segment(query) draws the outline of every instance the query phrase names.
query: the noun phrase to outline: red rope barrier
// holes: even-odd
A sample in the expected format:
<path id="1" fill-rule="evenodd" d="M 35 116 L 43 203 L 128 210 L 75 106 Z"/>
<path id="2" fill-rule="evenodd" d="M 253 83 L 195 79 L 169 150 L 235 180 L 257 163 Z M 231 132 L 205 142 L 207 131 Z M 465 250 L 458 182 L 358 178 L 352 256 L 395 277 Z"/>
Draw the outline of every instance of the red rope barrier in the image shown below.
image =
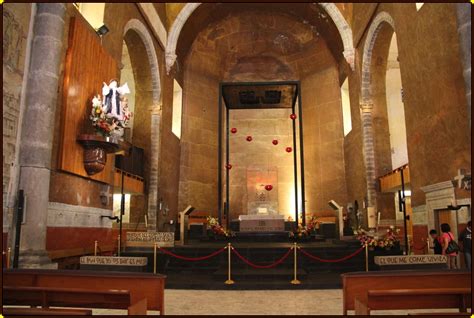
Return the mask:
<path id="1" fill-rule="evenodd" d="M 334 259 L 328 260 L 322 259 L 309 253 L 304 250 L 300 248 L 299 249 L 300 252 L 306 256 L 312 259 L 322 262 L 328 263 L 332 263 L 341 262 L 351 258 L 355 256 L 361 252 L 365 247 L 366 246 L 363 246 L 361 247 L 353 253 L 339 259 Z"/>
<path id="2" fill-rule="evenodd" d="M 271 264 L 266 265 L 262 265 L 254 264 L 244 257 L 233 248 L 232 249 L 232 250 L 236 256 L 240 259 L 245 263 L 250 266 L 254 268 L 261 269 L 267 269 L 275 267 L 284 261 L 290 254 L 293 249 L 294 248 L 290 248 L 280 259 L 275 262 Z"/>
<path id="3" fill-rule="evenodd" d="M 199 257 L 187 257 L 178 255 L 171 252 L 165 249 L 162 248 L 158 249 L 163 252 L 163 253 L 174 257 L 182 260 L 191 261 L 200 261 L 208 259 L 213 257 L 221 253 L 226 250 L 227 247 L 224 247 L 208 255 Z"/>

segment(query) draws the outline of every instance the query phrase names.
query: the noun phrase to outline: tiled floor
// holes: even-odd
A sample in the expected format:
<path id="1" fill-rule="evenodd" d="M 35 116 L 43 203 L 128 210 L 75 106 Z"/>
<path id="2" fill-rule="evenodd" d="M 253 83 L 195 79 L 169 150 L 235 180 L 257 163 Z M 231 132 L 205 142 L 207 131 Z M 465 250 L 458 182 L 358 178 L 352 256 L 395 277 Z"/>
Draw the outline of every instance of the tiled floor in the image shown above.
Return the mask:
<path id="1" fill-rule="evenodd" d="M 282 290 L 260 291 L 220 291 L 198 290 L 175 290 L 169 289 L 165 291 L 165 302 L 166 314 L 171 315 L 234 315 L 238 314 L 245 315 L 293 315 L 297 314 L 304 315 L 342 315 L 342 290 L 338 289 L 330 290 Z M 94 314 L 119 314 L 124 315 L 127 311 L 103 310 L 94 310 Z M 408 311 L 379 311 L 373 314 L 400 314 L 405 315 Z M 437 312 L 456 312 L 456 310 L 437 310 Z M 157 312 L 150 311 L 149 314 L 157 314 Z M 427 310 L 421 310 L 421 312 L 427 312 Z M 409 312 L 418 312 L 412 310 Z"/>

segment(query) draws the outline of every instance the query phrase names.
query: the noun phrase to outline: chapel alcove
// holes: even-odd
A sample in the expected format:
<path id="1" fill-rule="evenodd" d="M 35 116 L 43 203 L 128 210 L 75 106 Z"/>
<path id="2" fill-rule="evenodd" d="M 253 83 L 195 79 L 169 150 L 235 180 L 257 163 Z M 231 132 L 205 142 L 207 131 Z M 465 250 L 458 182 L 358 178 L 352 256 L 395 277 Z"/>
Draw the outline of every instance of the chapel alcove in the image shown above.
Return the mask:
<path id="1" fill-rule="evenodd" d="M 196 9 L 183 27 L 176 51 L 184 63 L 183 75 L 183 121 L 179 201 L 179 211 L 191 203 L 198 210 L 217 216 L 217 155 L 219 82 L 246 82 L 299 80 L 301 84 L 305 156 L 306 202 L 307 216 L 333 214 L 327 203 L 330 199 L 345 204 L 348 195 L 345 186 L 344 155 L 344 142 L 338 62 L 345 63 L 342 53 L 342 42 L 334 24 L 321 10 L 318 5 L 298 4 L 289 6 L 232 5 L 230 11 L 222 11 L 214 4 L 205 4 Z M 259 191 L 247 183 L 248 169 L 260 169 L 263 178 L 266 172 L 276 170 L 277 188 L 274 195 L 278 195 L 278 208 L 280 213 L 294 220 L 293 156 L 286 153 L 283 146 L 292 136 L 288 110 L 238 110 L 230 114 L 231 127 L 236 127 L 240 133 L 239 137 L 231 136 L 232 176 L 230 187 L 230 218 L 235 219 L 241 214 L 247 214 L 248 202 Z M 274 151 L 275 147 L 271 142 L 274 138 L 279 139 L 280 152 Z M 268 143 L 255 146 L 261 136 L 268 139 Z M 256 143 L 245 141 L 247 135 L 255 137 Z"/>
<path id="2" fill-rule="evenodd" d="M 128 97 L 129 108 L 133 115 L 124 136 L 126 140 L 133 144 L 130 155 L 126 159 L 119 158 L 116 162 L 117 173 L 114 191 L 114 213 L 120 212 L 121 189 L 121 164 L 124 163 L 124 172 L 133 179 L 142 180 L 144 187 L 128 187 L 125 191 L 125 207 L 124 228 L 135 230 L 144 226 L 148 207 L 148 199 L 147 186 L 150 176 L 151 124 L 152 88 L 152 80 L 149 61 L 145 45 L 137 32 L 132 29 L 125 33 L 123 42 L 120 80 L 121 84 L 127 83 L 131 91 Z"/>

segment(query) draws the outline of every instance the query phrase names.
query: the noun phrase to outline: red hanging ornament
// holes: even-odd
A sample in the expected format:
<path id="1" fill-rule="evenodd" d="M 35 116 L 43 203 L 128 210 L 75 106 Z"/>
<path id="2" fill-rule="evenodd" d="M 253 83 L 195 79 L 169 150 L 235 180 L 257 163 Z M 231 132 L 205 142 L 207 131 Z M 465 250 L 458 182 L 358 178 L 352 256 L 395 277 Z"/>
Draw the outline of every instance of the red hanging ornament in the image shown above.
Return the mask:
<path id="1" fill-rule="evenodd" d="M 293 113 L 290 115 L 290 117 L 293 121 L 294 120 L 297 118 L 297 115 Z"/>
<path id="2" fill-rule="evenodd" d="M 251 137 L 253 136 L 247 136 L 246 139 L 248 142 L 251 142 L 253 138 Z"/>
<path id="3" fill-rule="evenodd" d="M 273 189 L 273 186 L 269 184 L 270 185 L 266 185 L 265 188 L 265 190 L 270 191 Z"/>
<path id="4" fill-rule="evenodd" d="M 230 164 L 228 164 L 224 167 L 227 167 L 225 168 L 229 170 L 232 169 L 232 165 Z"/>
<path id="5" fill-rule="evenodd" d="M 288 153 L 292 152 L 292 147 L 286 147 L 285 151 L 286 149 L 286 153 L 287 151 Z"/>
<path id="6" fill-rule="evenodd" d="M 276 139 L 275 138 L 272 142 L 273 145 L 278 145 L 278 140 Z"/>
<path id="7" fill-rule="evenodd" d="M 237 128 L 231 128 L 231 130 L 230 130 L 232 134 L 238 133 L 237 132 Z"/>

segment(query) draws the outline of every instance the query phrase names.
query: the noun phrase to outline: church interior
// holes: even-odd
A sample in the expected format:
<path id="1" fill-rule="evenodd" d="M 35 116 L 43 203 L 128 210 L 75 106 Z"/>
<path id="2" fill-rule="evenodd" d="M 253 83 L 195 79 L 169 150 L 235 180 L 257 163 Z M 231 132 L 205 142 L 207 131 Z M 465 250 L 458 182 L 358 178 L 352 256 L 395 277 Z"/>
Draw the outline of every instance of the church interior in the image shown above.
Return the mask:
<path id="1" fill-rule="evenodd" d="M 205 315 L 250 314 L 420 314 L 471 315 L 471 3 L 8 3 L 1 4 L 3 15 L 3 286 L 2 315 L 201 314 Z"/>

